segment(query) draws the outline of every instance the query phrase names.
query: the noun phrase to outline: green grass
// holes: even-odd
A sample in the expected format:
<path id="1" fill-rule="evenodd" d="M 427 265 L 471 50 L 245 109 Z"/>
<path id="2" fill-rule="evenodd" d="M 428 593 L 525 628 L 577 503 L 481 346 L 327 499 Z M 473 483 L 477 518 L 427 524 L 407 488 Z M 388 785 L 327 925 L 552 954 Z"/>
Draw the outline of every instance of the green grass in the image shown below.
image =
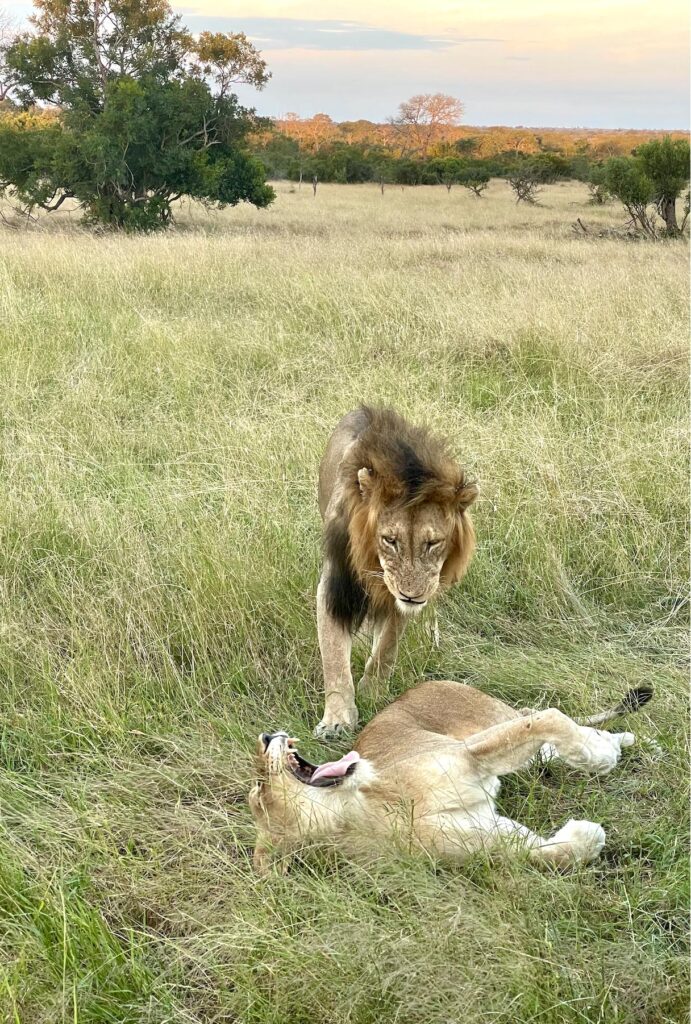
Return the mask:
<path id="1" fill-rule="evenodd" d="M 318 197 L 282 185 L 272 210 L 237 210 L 212 218 L 186 210 L 173 234 L 148 239 L 93 237 L 60 220 L 0 238 L 0 1017 L 14 1024 L 176 1022 L 183 1024 L 462 1024 L 676 1024 L 687 1019 L 688 906 L 686 700 L 688 542 L 686 246 L 575 237 L 569 228 L 577 213 L 596 229 L 622 222 L 616 207 L 587 208 L 581 185 L 554 186 L 539 209 L 516 208 L 504 183 L 494 183 L 485 201 L 445 190 L 320 187 Z M 386 401 L 444 431 L 483 489 L 475 518 L 480 545 L 467 580 L 439 605 L 439 647 L 429 617 L 409 630 L 391 688 L 393 696 L 427 673 L 466 679 L 509 701 L 589 714 L 640 682 L 654 683 L 656 698 L 634 721 L 642 742 L 613 775 L 593 782 L 559 767 L 508 779 L 501 807 L 537 831 L 548 834 L 574 815 L 603 822 L 609 839 L 600 861 L 570 876 L 547 875 L 520 860 L 474 858 L 461 870 L 403 857 L 364 868 L 324 851 L 308 855 L 285 876 L 260 881 L 251 873 L 252 824 L 246 803 L 254 738 L 263 727 L 288 727 L 321 760 L 330 752 L 310 738 L 322 701 L 314 606 L 320 539 L 315 489 L 319 456 L 337 418 L 362 400 Z"/>

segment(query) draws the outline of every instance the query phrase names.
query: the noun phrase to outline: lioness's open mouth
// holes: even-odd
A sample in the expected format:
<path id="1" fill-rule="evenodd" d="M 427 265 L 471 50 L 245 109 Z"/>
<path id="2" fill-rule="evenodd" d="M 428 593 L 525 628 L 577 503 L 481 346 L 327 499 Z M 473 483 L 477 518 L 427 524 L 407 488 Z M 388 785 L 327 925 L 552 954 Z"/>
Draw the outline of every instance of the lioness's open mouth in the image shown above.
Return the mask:
<path id="1" fill-rule="evenodd" d="M 326 787 L 341 784 L 344 779 L 352 774 L 360 758 L 359 754 L 355 751 L 351 751 L 336 761 L 315 765 L 301 757 L 293 745 L 295 741 L 288 739 L 284 733 L 272 734 L 262 734 L 265 752 L 267 752 L 271 743 L 278 738 L 284 739 L 286 743 L 286 754 L 284 763 L 294 777 L 303 784 L 319 787 Z"/>

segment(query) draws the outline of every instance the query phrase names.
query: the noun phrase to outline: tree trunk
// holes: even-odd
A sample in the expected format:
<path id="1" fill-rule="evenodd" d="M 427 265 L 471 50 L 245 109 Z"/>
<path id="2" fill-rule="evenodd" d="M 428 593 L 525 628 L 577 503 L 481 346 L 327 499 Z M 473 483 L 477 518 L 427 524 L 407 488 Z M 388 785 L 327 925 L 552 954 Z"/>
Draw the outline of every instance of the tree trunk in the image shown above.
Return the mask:
<path id="1" fill-rule="evenodd" d="M 671 235 L 675 235 L 679 233 L 676 214 L 676 197 L 665 196 L 660 200 L 659 207 L 659 212 L 665 223 L 667 234 Z"/>

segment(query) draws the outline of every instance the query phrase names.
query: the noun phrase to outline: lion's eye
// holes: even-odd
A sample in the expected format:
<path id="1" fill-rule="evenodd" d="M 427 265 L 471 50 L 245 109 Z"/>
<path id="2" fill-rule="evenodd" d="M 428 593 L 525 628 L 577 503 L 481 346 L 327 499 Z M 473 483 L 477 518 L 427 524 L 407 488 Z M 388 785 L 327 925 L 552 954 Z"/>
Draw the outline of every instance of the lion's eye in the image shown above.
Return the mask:
<path id="1" fill-rule="evenodd" d="M 383 543 L 390 547 L 395 548 L 397 542 L 395 537 L 387 536 L 382 536 Z"/>
<path id="2" fill-rule="evenodd" d="M 432 551 L 440 546 L 443 542 L 441 539 L 439 540 L 432 540 L 428 541 L 426 545 L 427 551 L 431 552 Z"/>

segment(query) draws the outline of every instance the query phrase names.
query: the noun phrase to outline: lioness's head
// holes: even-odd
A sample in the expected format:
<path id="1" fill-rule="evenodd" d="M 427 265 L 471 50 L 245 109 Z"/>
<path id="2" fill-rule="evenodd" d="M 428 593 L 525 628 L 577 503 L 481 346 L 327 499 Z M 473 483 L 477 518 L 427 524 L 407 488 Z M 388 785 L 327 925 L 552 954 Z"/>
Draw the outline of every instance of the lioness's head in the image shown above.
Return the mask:
<path id="1" fill-rule="evenodd" d="M 325 788 L 340 785 L 353 776 L 360 760 L 360 755 L 354 750 L 344 755 L 337 761 L 314 765 L 299 754 L 297 748 L 299 741 L 282 731 L 271 733 L 261 733 L 258 738 L 255 750 L 255 762 L 259 779 L 271 781 L 278 776 L 286 775 L 306 786 Z"/>
<path id="2" fill-rule="evenodd" d="M 466 511 L 479 493 L 475 484 L 466 484 L 459 469 L 460 480 L 427 480 L 427 487 L 412 494 L 392 484 L 392 479 L 377 479 L 377 472 L 371 467 L 362 467 L 357 474 L 363 508 L 367 510 L 367 531 L 370 554 L 375 553 L 382 580 L 402 614 L 415 614 L 421 611 L 442 586 L 455 582 L 464 572 L 474 547 L 474 532 Z"/>

